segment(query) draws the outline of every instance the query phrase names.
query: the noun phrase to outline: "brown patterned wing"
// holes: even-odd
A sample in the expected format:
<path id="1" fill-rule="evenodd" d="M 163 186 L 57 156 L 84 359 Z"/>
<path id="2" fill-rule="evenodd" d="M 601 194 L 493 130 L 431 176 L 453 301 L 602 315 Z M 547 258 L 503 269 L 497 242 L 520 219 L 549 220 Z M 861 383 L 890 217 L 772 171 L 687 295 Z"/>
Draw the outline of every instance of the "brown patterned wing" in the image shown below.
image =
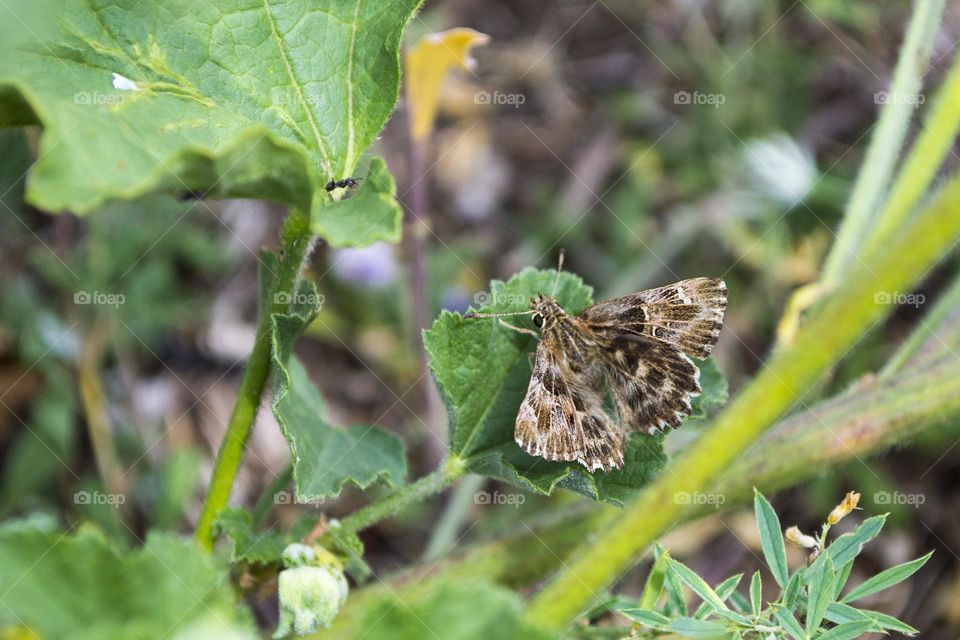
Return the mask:
<path id="1" fill-rule="evenodd" d="M 726 305 L 726 287 L 722 280 L 713 278 L 697 278 L 602 302 L 587 309 L 579 317 L 596 338 L 599 352 L 603 355 L 607 376 L 622 428 L 653 434 L 667 427 L 678 427 L 691 412 L 691 399 L 700 393 L 699 370 L 689 356 L 704 358 L 709 355 L 718 338 Z"/>
<path id="2" fill-rule="evenodd" d="M 578 372 L 562 348 L 560 338 L 552 332 L 544 332 L 537 350 L 532 374 L 526 395 L 520 406 L 515 426 L 515 440 L 527 454 L 555 461 L 577 461 L 591 472 L 601 468 L 606 471 L 623 466 L 623 439 L 620 431 L 604 410 L 600 387 L 602 367 L 594 365 Z"/>

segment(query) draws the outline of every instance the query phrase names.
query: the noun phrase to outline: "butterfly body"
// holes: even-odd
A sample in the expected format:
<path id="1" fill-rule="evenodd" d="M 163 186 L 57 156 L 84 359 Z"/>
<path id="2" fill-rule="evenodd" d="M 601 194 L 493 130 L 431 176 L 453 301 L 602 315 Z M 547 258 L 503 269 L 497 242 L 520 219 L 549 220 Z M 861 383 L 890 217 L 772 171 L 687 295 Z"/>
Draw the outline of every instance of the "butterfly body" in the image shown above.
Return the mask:
<path id="1" fill-rule="evenodd" d="M 624 443 L 632 431 L 653 435 L 680 424 L 691 412 L 691 399 L 700 393 L 699 370 L 690 357 L 707 358 L 718 338 L 726 303 L 726 287 L 721 279 L 697 278 L 595 304 L 576 316 L 568 315 L 553 297 L 540 294 L 530 302 L 533 322 L 541 331 L 528 390 L 519 409 L 515 427 L 515 440 L 527 453 L 550 460 L 579 462 L 589 470 L 622 468 Z M 606 406 L 614 407 L 616 422 L 608 412 Z"/>

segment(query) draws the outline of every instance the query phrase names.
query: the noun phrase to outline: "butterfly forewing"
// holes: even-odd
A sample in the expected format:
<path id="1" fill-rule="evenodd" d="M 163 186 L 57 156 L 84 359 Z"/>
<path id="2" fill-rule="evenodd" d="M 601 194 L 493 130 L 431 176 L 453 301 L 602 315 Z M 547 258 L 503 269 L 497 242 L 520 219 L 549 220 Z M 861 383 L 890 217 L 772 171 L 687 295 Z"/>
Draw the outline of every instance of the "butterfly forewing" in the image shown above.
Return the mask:
<path id="1" fill-rule="evenodd" d="M 527 392 L 520 406 L 515 427 L 515 440 L 528 454 L 556 461 L 577 461 L 591 471 L 601 468 L 607 471 L 623 466 L 622 440 L 618 429 L 604 410 L 601 384 L 603 371 L 593 348 L 565 317 L 561 326 L 547 325 L 539 343 Z"/>
<path id="2" fill-rule="evenodd" d="M 727 300 L 725 283 L 718 278 L 697 278 L 597 303 L 575 317 L 568 316 L 551 297 L 539 295 L 530 304 L 542 330 L 531 379 L 516 420 L 515 439 L 527 453 L 550 460 L 577 461 L 589 470 L 622 468 L 625 434 L 635 430 L 652 435 L 668 427 L 678 427 L 691 412 L 691 399 L 700 392 L 699 371 L 691 357 L 706 358 L 718 340 Z M 609 395 L 617 413 L 619 425 L 605 411 L 604 399 Z"/>

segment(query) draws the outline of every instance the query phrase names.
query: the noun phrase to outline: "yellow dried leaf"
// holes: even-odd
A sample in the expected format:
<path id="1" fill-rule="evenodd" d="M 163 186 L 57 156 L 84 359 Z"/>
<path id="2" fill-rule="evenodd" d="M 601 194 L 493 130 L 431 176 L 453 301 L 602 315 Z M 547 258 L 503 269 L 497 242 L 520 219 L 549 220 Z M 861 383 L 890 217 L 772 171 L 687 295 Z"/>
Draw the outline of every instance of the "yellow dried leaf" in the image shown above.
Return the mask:
<path id="1" fill-rule="evenodd" d="M 405 65 L 407 106 L 410 112 L 410 132 L 414 142 L 420 142 L 426 139 L 433 129 L 441 86 L 446 73 L 452 68 L 471 70 L 474 62 L 469 53 L 473 46 L 484 44 L 489 41 L 489 36 L 467 28 L 455 28 L 446 31 L 428 34 L 419 40 L 416 45 L 407 50 L 404 61 Z"/>

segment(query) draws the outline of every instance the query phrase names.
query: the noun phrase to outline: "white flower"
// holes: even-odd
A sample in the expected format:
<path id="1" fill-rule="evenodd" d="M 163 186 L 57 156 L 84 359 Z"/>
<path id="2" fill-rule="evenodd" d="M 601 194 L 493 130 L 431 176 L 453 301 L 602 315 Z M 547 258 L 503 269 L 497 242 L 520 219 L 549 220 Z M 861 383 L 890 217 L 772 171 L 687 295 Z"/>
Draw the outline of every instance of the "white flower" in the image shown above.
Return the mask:
<path id="1" fill-rule="evenodd" d="M 752 140 L 746 144 L 743 153 L 743 160 L 750 180 L 755 189 L 787 207 L 793 207 L 803 199 L 816 181 L 818 172 L 813 154 L 810 149 L 802 146 L 786 134 L 776 134 L 764 139 Z"/>

